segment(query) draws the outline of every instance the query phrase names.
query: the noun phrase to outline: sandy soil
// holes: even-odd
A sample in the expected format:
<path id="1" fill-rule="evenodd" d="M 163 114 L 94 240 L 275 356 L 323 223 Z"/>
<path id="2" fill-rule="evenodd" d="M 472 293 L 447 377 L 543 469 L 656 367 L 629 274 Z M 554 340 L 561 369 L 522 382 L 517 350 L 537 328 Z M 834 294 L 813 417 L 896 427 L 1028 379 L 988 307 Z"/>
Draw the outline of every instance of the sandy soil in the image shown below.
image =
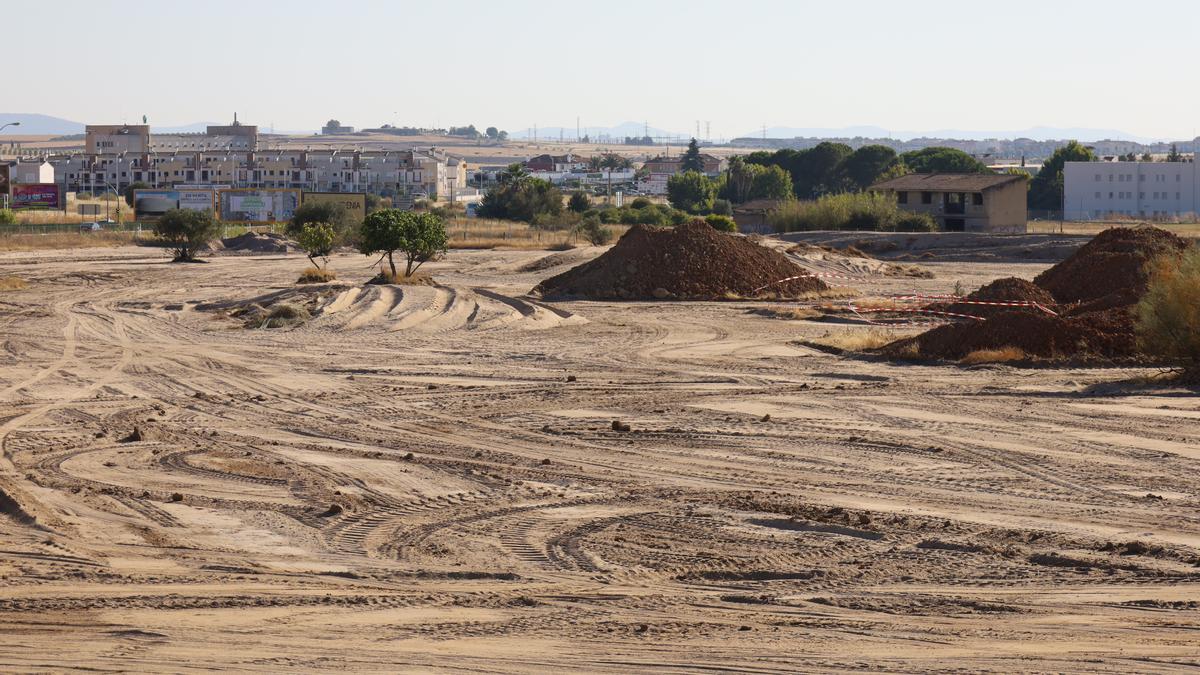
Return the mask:
<path id="1" fill-rule="evenodd" d="M 0 294 L 0 670 L 197 671 L 710 671 L 1173 671 L 1200 664 L 1200 403 L 1193 393 L 1134 384 L 1146 371 L 897 365 L 828 355 L 799 343 L 830 332 L 866 329 L 759 316 L 751 303 L 544 303 L 522 295 L 539 281 L 598 251 L 584 250 L 539 264 L 548 252 L 458 252 L 432 266 L 439 288 L 359 288 L 371 273 L 361 255 L 333 259 L 346 285 L 297 292 L 291 282 L 307 263 L 299 256 L 224 256 L 204 265 L 168 265 L 157 250 L 127 248 L 4 254 L 0 271 L 30 280 L 29 289 Z M 1004 274 L 1032 277 L 1048 262 L 922 262 L 934 279 L 879 277 L 876 287 L 888 291 L 969 289 Z M 320 313 L 295 329 L 248 330 L 230 312 L 252 299 L 306 302 Z M 121 442 L 137 426 L 145 440 Z"/>

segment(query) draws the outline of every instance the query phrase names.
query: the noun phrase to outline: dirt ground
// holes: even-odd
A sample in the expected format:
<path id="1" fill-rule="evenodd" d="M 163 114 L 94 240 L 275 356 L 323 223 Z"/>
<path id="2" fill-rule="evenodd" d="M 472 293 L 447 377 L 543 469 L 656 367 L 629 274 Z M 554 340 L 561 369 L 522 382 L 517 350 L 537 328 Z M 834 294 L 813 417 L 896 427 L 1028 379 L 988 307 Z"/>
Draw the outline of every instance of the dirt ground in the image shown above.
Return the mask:
<path id="1" fill-rule="evenodd" d="M 888 671 L 1165 672 L 1200 666 L 1200 400 L 1191 391 L 1138 384 L 1151 371 L 906 365 L 835 356 L 801 344 L 830 333 L 871 328 L 769 318 L 748 302 L 543 302 L 523 295 L 538 282 L 599 251 L 457 251 L 431 267 L 440 287 L 360 287 L 373 274 L 363 256 L 334 257 L 343 286 L 297 291 L 292 282 L 307 263 L 300 255 L 218 256 L 204 265 L 169 265 L 160 250 L 126 248 L 0 254 L 0 275 L 25 278 L 29 287 L 0 294 L 0 671 L 247 671 L 702 672 Z M 878 277 L 875 288 L 888 292 L 968 290 L 1006 274 L 1032 278 L 1053 260 L 917 260 L 934 278 Z M 302 302 L 321 309 L 312 321 L 290 328 L 248 329 L 233 314 L 251 300 Z"/>

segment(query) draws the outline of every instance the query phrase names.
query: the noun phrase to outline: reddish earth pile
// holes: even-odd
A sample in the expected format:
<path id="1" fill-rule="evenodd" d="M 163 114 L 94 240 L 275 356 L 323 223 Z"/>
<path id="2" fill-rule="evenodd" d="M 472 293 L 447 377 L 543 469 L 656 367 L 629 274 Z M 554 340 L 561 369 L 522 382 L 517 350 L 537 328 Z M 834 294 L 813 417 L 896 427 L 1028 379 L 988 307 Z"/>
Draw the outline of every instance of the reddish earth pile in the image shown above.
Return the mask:
<path id="1" fill-rule="evenodd" d="M 734 297 L 769 297 L 798 298 L 829 289 L 817 278 L 804 278 L 773 285 L 756 293 L 761 287 L 805 272 L 781 253 L 761 246 L 743 237 L 721 233 L 702 221 L 682 224 L 673 228 L 633 227 L 608 251 L 597 258 L 544 281 L 533 290 L 544 297 L 635 300 L 642 299 L 680 299 L 713 300 Z"/>
<path id="2" fill-rule="evenodd" d="M 972 299 L 1035 301 L 1059 312 L 1055 317 L 1035 308 L 994 308 L 987 314 L 977 311 L 984 306 L 954 305 L 952 311 L 988 317 L 983 321 L 970 321 L 942 326 L 915 337 L 896 342 L 884 348 L 884 353 L 898 356 L 912 353 L 913 346 L 921 357 L 957 359 L 977 350 L 1017 347 L 1034 357 L 1055 357 L 1082 355 L 1113 357 L 1135 356 L 1138 352 L 1134 327 L 1134 307 L 1147 289 L 1146 262 L 1160 255 L 1181 252 L 1188 244 L 1173 234 L 1154 227 L 1107 229 L 1067 259 L 1039 275 L 1032 284 L 1014 279 L 997 280 L 968 297 Z"/>
<path id="3" fill-rule="evenodd" d="M 968 300 L 994 302 L 1031 302 L 1052 309 L 1057 305 L 1054 297 L 1047 291 L 1033 283 L 1022 279 L 1010 277 L 996 280 L 984 286 L 964 298 Z M 981 305 L 966 303 L 952 303 L 934 307 L 942 311 L 982 317 L 990 317 L 1013 309 L 1001 306 Z"/>

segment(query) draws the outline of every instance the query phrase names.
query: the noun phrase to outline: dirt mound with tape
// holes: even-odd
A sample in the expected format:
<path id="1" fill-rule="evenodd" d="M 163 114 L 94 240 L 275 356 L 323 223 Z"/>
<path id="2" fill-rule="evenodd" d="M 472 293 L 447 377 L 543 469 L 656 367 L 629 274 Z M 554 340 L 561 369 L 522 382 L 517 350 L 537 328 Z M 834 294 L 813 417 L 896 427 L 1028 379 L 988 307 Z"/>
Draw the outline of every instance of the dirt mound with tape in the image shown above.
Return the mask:
<path id="1" fill-rule="evenodd" d="M 719 232 L 701 220 L 669 228 L 634 226 L 607 253 L 542 282 L 533 291 L 547 298 L 570 298 L 626 300 L 667 299 L 712 300 L 740 298 L 809 298 L 829 290 L 825 283 L 813 276 L 777 283 L 784 279 L 806 274 L 805 270 L 792 262 L 782 253 L 759 245 L 747 238 Z"/>
<path id="2" fill-rule="evenodd" d="M 1181 253 L 1188 243 L 1168 231 L 1150 227 L 1108 229 L 1063 261 L 1042 273 L 1031 283 L 1016 279 L 1001 279 L 980 289 L 965 299 L 1032 303 L 1021 307 L 977 305 L 959 302 L 938 309 L 985 317 L 941 326 L 914 337 L 891 343 L 881 350 L 886 355 L 949 359 L 959 359 L 975 351 L 1017 347 L 1032 357 L 1054 358 L 1084 356 L 1118 358 L 1138 356 L 1134 311 L 1148 284 L 1146 263 L 1160 255 Z"/>

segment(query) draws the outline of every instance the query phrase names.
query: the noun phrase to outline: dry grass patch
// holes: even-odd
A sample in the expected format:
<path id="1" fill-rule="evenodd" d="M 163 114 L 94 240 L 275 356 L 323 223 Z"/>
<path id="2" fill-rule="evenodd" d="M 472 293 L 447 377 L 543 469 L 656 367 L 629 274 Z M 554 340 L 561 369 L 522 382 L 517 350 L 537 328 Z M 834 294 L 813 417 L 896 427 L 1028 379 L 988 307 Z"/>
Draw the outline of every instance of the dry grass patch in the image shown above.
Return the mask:
<path id="1" fill-rule="evenodd" d="M 69 232 L 49 234 L 22 234 L 0 235 L 0 251 L 17 251 L 127 246 L 136 242 L 136 232 L 120 231 L 88 233 Z"/>
<path id="2" fill-rule="evenodd" d="M 26 288 L 29 284 L 24 280 L 15 276 L 6 276 L 4 277 L 0 277 L 0 291 L 11 291 L 20 290 Z"/>
<path id="3" fill-rule="evenodd" d="M 814 307 L 795 307 L 793 308 L 757 308 L 751 309 L 748 313 L 775 319 L 790 320 L 804 320 L 816 318 L 824 315 L 825 313 Z"/>
<path id="4" fill-rule="evenodd" d="M 304 270 L 298 279 L 296 283 L 301 284 L 324 283 L 336 280 L 336 274 L 333 270 L 311 267 Z"/>
<path id="5" fill-rule="evenodd" d="M 997 349 L 989 349 L 977 350 L 969 353 L 958 362 L 963 365 L 973 365 L 1022 361 L 1028 358 L 1027 354 L 1019 348 L 1010 346 Z"/>
<path id="6" fill-rule="evenodd" d="M 813 338 L 813 343 L 846 351 L 868 351 L 880 348 L 897 340 L 898 336 L 889 330 L 872 328 L 867 330 L 849 330 L 836 333 L 828 333 L 818 338 Z"/>

